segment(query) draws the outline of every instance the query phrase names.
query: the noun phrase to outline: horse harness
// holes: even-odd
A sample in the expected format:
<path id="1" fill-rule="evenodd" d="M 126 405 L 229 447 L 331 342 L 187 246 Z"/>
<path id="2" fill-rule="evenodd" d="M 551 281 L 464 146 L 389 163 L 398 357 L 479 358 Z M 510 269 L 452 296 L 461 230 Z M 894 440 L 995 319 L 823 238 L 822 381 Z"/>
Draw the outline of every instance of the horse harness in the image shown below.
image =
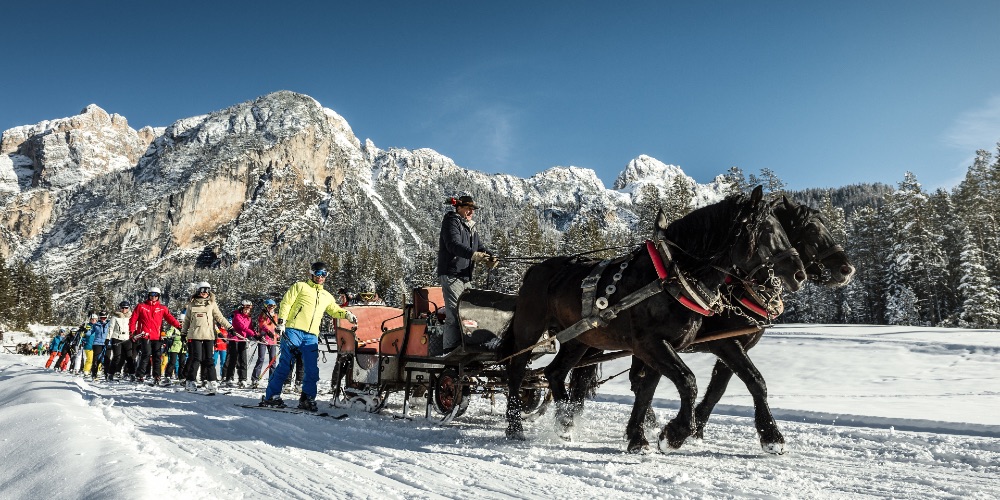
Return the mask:
<path id="1" fill-rule="evenodd" d="M 582 295 L 581 319 L 554 335 L 500 360 L 501 362 L 519 355 L 554 339 L 564 343 L 590 330 L 605 326 L 622 312 L 657 294 L 666 291 L 688 309 L 704 316 L 709 316 L 721 312 L 724 306 L 721 293 L 710 293 L 699 284 L 687 278 L 677 266 L 663 240 L 659 240 L 658 245 L 647 239 L 645 245 L 625 256 L 610 260 L 604 260 L 598 263 L 581 283 Z M 630 261 L 639 254 L 644 247 L 651 258 L 657 273 L 657 279 L 624 297 L 614 305 L 610 305 L 607 297 L 613 295 L 617 290 L 617 283 L 622 277 L 622 273 L 628 266 Z M 597 298 L 597 285 L 606 270 L 612 263 L 618 263 L 618 270 L 612 277 L 612 282 L 604 288 L 604 295 Z"/>
<path id="2" fill-rule="evenodd" d="M 646 239 L 645 244 L 627 255 L 616 259 L 600 261 L 581 282 L 581 319 L 563 330 L 498 361 L 503 362 L 554 340 L 564 343 L 588 331 L 605 326 L 622 312 L 657 294 L 665 291 L 686 308 L 703 316 L 710 316 L 720 313 L 728 306 L 720 291 L 712 293 L 699 283 L 688 278 L 679 268 L 668 247 L 669 242 L 659 238 L 656 243 Z M 641 252 L 644 247 L 651 259 L 657 274 L 657 279 L 624 297 L 614 305 L 610 305 L 607 297 L 617 292 L 617 283 L 633 258 Z M 765 299 L 762 292 L 755 291 L 749 282 L 741 279 L 747 296 L 739 297 L 738 302 L 752 312 L 770 320 L 781 314 L 783 307 L 779 292 L 770 300 Z M 597 285 L 607 268 L 617 262 L 619 270 L 612 276 L 612 282 L 605 287 L 603 296 L 597 297 Z M 762 324 L 754 319 L 756 327 L 718 333 L 705 341 L 748 334 L 757 331 Z M 771 261 L 789 257 L 794 249 L 774 256 Z M 767 266 L 766 262 L 755 268 L 755 272 Z M 726 280 L 728 285 L 732 279 L 731 275 Z M 773 306 L 776 296 L 778 307 Z"/>

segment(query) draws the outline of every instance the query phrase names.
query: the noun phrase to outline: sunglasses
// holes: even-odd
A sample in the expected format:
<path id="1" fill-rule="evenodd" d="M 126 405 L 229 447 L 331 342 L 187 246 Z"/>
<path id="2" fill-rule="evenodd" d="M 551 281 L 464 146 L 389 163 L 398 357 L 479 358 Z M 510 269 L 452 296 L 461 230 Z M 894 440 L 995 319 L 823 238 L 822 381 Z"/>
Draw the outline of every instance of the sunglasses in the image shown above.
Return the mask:
<path id="1" fill-rule="evenodd" d="M 148 296 L 151 297 L 158 297 L 161 295 L 158 293 L 149 293 Z"/>
<path id="2" fill-rule="evenodd" d="M 329 275 L 329 272 L 326 270 L 318 270 L 313 273 L 314 276 L 319 277 L 325 277 Z"/>

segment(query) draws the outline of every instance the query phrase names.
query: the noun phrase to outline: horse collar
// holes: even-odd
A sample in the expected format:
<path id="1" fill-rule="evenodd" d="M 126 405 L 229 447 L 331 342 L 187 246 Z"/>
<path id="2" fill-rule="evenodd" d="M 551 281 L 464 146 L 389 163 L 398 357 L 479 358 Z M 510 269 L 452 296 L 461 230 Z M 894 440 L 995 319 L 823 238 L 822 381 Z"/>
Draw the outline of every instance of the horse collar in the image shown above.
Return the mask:
<path id="1" fill-rule="evenodd" d="M 717 293 L 714 301 L 705 293 L 697 293 L 694 288 L 677 268 L 675 263 L 670 258 L 670 254 L 663 240 L 659 240 L 659 248 L 650 240 L 646 240 L 645 245 L 662 287 L 668 291 L 675 299 L 688 309 L 704 316 L 711 316 L 717 312 L 715 305 L 720 303 L 721 296 Z M 664 257 L 674 270 L 674 278 L 670 277 Z"/>

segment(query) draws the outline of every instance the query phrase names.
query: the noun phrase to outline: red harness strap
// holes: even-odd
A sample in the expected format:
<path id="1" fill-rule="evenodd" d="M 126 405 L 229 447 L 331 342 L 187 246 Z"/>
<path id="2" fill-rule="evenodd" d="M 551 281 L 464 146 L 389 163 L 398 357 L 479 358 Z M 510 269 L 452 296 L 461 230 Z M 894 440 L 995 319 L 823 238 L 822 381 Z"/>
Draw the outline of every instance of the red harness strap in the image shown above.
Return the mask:
<path id="1" fill-rule="evenodd" d="M 667 270 L 662 258 L 655 245 L 651 240 L 646 240 L 645 244 L 649 255 L 651 259 L 657 274 L 660 280 L 666 280 L 668 276 Z M 687 297 L 683 295 L 675 297 L 684 307 L 704 316 L 711 316 L 715 313 L 710 310 L 703 308 Z"/>
<path id="2" fill-rule="evenodd" d="M 745 307 L 756 314 L 769 320 L 772 319 L 771 315 L 762 307 L 755 302 L 745 297 L 742 298 L 738 301 Z"/>
<path id="3" fill-rule="evenodd" d="M 777 317 L 780 313 L 772 315 L 764 307 L 754 300 L 746 297 L 740 297 L 738 300 L 742 305 L 752 312 L 766 319 L 771 320 Z M 733 280 L 731 276 L 727 276 L 725 280 L 725 284 L 731 284 Z"/>

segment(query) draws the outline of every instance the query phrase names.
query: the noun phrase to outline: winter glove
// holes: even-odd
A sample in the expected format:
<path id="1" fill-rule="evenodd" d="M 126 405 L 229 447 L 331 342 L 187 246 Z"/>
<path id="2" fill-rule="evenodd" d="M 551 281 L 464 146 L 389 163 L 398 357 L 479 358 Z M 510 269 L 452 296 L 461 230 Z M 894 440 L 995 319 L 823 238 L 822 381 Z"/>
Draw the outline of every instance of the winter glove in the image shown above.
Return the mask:
<path id="1" fill-rule="evenodd" d="M 471 260 L 476 263 L 480 263 L 486 261 L 490 258 L 490 255 L 484 252 L 477 251 L 472 254 Z"/>
<path id="2" fill-rule="evenodd" d="M 358 323 L 357 317 L 351 312 L 350 311 L 346 311 L 344 318 L 345 319 L 351 323 L 357 325 Z"/>
<path id="3" fill-rule="evenodd" d="M 284 321 L 280 319 L 279 319 L 276 327 L 275 330 L 276 335 L 279 336 L 283 335 L 285 328 Z"/>
<path id="4" fill-rule="evenodd" d="M 501 260 L 497 257 L 492 255 L 490 255 L 486 262 L 486 264 L 489 268 L 490 269 L 494 269 L 499 265 L 500 261 Z"/>

